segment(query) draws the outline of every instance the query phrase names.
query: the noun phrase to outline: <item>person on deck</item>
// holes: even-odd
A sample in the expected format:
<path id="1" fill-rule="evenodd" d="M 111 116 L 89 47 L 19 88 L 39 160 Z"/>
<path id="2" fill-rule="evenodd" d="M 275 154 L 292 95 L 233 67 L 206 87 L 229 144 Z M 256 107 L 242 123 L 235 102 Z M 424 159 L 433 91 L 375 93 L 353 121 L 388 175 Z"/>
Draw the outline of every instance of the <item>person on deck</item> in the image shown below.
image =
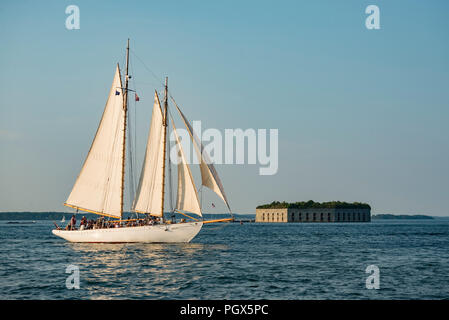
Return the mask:
<path id="1" fill-rule="evenodd" d="M 70 221 L 70 226 L 71 230 L 76 230 L 76 220 L 75 215 L 72 215 L 71 222 Z"/>
<path id="2" fill-rule="evenodd" d="M 104 225 L 104 218 L 101 216 L 102 217 L 98 218 L 98 228 L 102 229 L 102 228 L 106 227 Z"/>

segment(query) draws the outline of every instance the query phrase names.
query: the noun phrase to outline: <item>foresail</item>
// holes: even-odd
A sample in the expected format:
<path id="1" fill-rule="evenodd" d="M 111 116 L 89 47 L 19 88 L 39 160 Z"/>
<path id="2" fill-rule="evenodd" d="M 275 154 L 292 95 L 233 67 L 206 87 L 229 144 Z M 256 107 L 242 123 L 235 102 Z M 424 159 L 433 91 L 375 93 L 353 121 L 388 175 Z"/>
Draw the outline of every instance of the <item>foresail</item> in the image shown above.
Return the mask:
<path id="1" fill-rule="evenodd" d="M 65 205 L 83 210 L 120 218 L 121 214 L 122 165 L 123 158 L 122 151 L 124 135 L 123 135 L 125 116 L 123 94 L 119 67 L 118 64 L 105 108 L 100 123 L 88 154 L 80 173 L 70 194 Z"/>
<path id="2" fill-rule="evenodd" d="M 204 148 L 201 142 L 193 130 L 189 122 L 180 109 L 174 100 L 172 99 L 175 104 L 178 111 L 189 133 L 200 161 L 200 168 L 202 180 L 202 185 L 207 187 L 213 191 L 222 198 L 231 213 L 231 210 L 228 202 L 220 179 L 216 170 L 207 153 L 208 152 L 203 152 Z"/>
<path id="3" fill-rule="evenodd" d="M 195 213 L 202 216 L 201 210 L 198 197 L 197 191 L 195 185 L 189 166 L 187 163 L 183 149 L 173 121 L 172 122 L 174 135 L 175 135 L 178 154 L 178 185 L 176 207 L 177 210 L 185 211 Z"/>
<path id="4" fill-rule="evenodd" d="M 163 140 L 164 129 L 163 124 L 163 116 L 157 92 L 155 92 L 154 105 L 153 109 L 144 162 L 142 168 L 139 184 L 135 200 L 134 199 L 133 210 L 143 213 L 148 213 L 152 215 L 159 216 L 163 216 L 162 207 L 162 200 L 163 160 L 163 149 L 164 145 Z"/>

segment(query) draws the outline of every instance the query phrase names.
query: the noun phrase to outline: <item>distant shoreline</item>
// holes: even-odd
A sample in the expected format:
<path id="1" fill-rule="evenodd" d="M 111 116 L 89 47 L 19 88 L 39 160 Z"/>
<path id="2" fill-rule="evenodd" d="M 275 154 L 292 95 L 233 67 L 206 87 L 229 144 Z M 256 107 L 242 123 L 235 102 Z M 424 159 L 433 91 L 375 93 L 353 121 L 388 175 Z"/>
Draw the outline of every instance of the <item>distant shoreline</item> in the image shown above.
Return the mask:
<path id="1" fill-rule="evenodd" d="M 0 221 L 5 221 L 10 220 L 8 221 L 27 220 L 49 220 L 60 221 L 64 215 L 66 221 L 70 220 L 70 217 L 75 213 L 71 212 L 0 212 Z M 97 215 L 91 214 L 78 213 L 77 216 L 84 215 L 89 219 L 93 219 L 92 218 Z"/>
<path id="2" fill-rule="evenodd" d="M 435 219 L 434 217 L 426 215 L 403 215 L 383 214 L 378 214 L 376 215 L 372 215 L 371 219 L 381 219 L 386 220 L 397 219 L 414 220 L 431 219 Z"/>
<path id="3" fill-rule="evenodd" d="M 0 212 L 0 221 L 7 221 L 30 220 L 49 220 L 60 221 L 64 215 L 67 222 L 74 213 L 75 212 Z M 78 217 L 84 216 L 88 219 L 97 219 L 99 216 L 95 214 L 86 213 L 82 212 L 78 212 L 76 215 L 78 220 Z M 222 216 L 229 217 L 229 213 L 216 213 L 218 214 L 203 213 L 203 216 L 211 216 L 215 217 Z M 135 216 L 135 213 L 126 212 L 122 216 L 127 217 Z M 233 214 L 238 217 L 251 216 L 255 216 L 252 214 Z M 144 216 L 141 213 L 140 216 Z"/>
<path id="4" fill-rule="evenodd" d="M 67 221 L 74 213 L 72 212 L 0 212 L 0 221 L 34 220 L 49 220 L 60 221 L 64 215 Z M 425 215 L 407 215 L 403 214 L 399 215 L 389 214 L 376 214 L 372 216 L 372 220 L 393 220 L 397 219 L 402 220 L 431 220 L 441 218 L 449 218 L 449 217 L 436 217 Z M 85 215 L 89 219 L 94 219 L 98 218 L 98 215 L 80 212 L 77 215 L 77 217 Z M 256 215 L 252 214 L 234 214 L 238 220 L 244 217 L 252 218 Z M 218 214 L 214 214 L 204 213 L 205 217 L 210 215 L 216 217 L 221 215 L 225 216 L 229 216 L 229 214 L 223 213 Z M 125 217 L 134 215 L 134 213 L 130 213 L 126 212 L 124 215 Z"/>

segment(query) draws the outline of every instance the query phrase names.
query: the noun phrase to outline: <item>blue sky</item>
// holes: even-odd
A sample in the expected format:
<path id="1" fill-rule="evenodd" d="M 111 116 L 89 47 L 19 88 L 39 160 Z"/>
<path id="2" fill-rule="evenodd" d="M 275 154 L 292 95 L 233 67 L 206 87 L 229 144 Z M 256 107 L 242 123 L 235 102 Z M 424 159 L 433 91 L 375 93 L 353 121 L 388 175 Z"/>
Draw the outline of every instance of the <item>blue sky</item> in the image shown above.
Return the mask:
<path id="1" fill-rule="evenodd" d="M 204 128 L 279 128 L 279 172 L 272 176 L 259 176 L 259 165 L 217 165 L 233 211 L 252 214 L 256 205 L 276 200 L 361 201 L 370 203 L 374 213 L 418 213 L 449 216 L 447 201 L 449 194 L 449 27 L 448 1 L 307 1 L 42 1 L 14 1 L 0 4 L 1 66 L 0 85 L 0 192 L 0 211 L 61 211 L 84 159 L 99 121 L 117 62 L 123 64 L 127 37 L 131 38 L 131 64 L 135 87 L 142 99 L 137 105 L 138 157 L 141 162 L 151 109 L 153 90 L 160 89 L 164 76 L 168 76 L 171 91 L 190 120 L 201 120 Z M 365 7 L 374 3 L 380 7 L 380 30 L 365 29 Z M 80 7 L 80 30 L 67 30 L 65 9 L 70 3 Z M 159 79 L 147 71 L 137 57 L 143 60 Z M 219 201 L 210 194 L 210 202 Z"/>

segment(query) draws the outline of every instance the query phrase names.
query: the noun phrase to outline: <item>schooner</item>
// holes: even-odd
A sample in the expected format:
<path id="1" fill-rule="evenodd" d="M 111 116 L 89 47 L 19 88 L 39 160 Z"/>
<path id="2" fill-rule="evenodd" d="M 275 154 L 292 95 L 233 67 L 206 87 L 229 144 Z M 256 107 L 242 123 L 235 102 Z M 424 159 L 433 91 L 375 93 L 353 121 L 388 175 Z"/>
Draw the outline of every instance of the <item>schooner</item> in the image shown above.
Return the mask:
<path id="1" fill-rule="evenodd" d="M 127 130 L 128 93 L 133 90 L 128 89 L 129 39 L 126 50 L 126 71 L 123 87 L 119 65 L 117 64 L 113 81 L 100 123 L 91 146 L 81 170 L 70 194 L 64 205 L 79 210 L 115 219 L 113 228 L 93 228 L 74 230 L 63 230 L 58 227 L 52 230 L 53 234 L 71 242 L 104 242 L 108 243 L 131 242 L 190 242 L 200 231 L 204 224 L 214 222 L 233 221 L 233 216 L 220 179 L 203 146 L 189 122 L 176 103 L 174 99 L 170 96 L 188 132 L 198 156 L 201 175 L 201 184 L 215 192 L 224 202 L 229 210 L 232 218 L 211 220 L 204 220 L 194 180 L 173 121 L 169 121 L 168 100 L 168 82 L 165 78 L 163 109 L 156 89 L 145 155 L 137 190 L 132 206 L 132 211 L 147 215 L 139 224 L 129 225 L 129 220 L 123 220 L 124 206 L 126 134 Z M 166 178 L 167 128 L 171 122 L 178 154 L 177 174 L 178 182 L 175 212 L 185 215 L 190 220 L 179 223 L 167 220 L 164 216 L 164 202 Z M 156 217 L 159 223 L 146 223 L 149 216 Z M 193 218 L 190 214 L 194 214 L 199 218 Z"/>

